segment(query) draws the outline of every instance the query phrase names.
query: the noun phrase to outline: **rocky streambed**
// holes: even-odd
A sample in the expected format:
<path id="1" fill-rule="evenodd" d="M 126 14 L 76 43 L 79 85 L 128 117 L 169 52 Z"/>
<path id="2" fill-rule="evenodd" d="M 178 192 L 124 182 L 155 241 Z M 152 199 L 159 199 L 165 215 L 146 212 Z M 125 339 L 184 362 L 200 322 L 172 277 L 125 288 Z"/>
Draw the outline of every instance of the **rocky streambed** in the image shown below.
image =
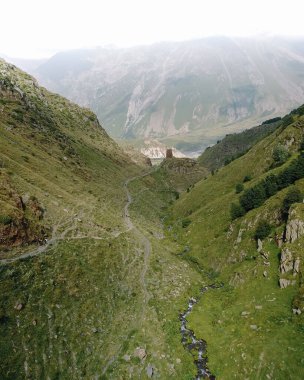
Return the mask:
<path id="1" fill-rule="evenodd" d="M 196 380 L 204 379 L 208 379 L 213 380 L 217 378 L 212 374 L 208 368 L 207 347 L 206 341 L 202 339 L 198 339 L 195 335 L 194 331 L 187 327 L 187 318 L 191 313 L 195 304 L 197 304 L 200 299 L 203 295 L 206 292 L 210 289 L 215 289 L 219 288 L 224 285 L 213 284 L 204 287 L 201 289 L 199 297 L 195 298 L 191 297 L 188 302 L 188 307 L 184 312 L 180 314 L 179 318 L 181 322 L 181 326 L 180 330 L 182 338 L 182 343 L 186 350 L 187 350 L 192 354 L 195 359 L 194 362 L 197 369 Z"/>

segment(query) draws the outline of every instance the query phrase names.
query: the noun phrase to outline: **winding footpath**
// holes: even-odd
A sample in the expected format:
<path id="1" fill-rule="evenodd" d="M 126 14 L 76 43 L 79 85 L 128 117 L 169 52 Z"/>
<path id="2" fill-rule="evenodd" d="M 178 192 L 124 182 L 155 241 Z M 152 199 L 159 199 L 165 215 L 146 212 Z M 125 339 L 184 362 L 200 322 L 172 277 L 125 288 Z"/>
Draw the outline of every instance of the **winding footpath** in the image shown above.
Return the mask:
<path id="1" fill-rule="evenodd" d="M 200 296 L 196 298 L 191 297 L 188 302 L 188 307 L 184 312 L 180 314 L 179 318 L 181 322 L 181 326 L 180 330 L 182 338 L 182 343 L 185 349 L 189 351 L 196 358 L 194 361 L 197 369 L 196 380 L 205 379 L 215 380 L 216 378 L 210 371 L 208 368 L 207 347 L 206 341 L 202 339 L 198 339 L 195 335 L 194 331 L 187 327 L 188 322 L 186 318 L 189 316 L 193 309 L 194 305 L 198 303 L 203 294 L 210 289 L 216 289 L 221 287 L 224 285 L 220 284 L 221 285 L 211 284 L 213 285 L 206 286 L 201 289 Z"/>
<path id="2" fill-rule="evenodd" d="M 144 261 L 142 270 L 140 275 L 142 288 L 144 296 L 144 304 L 146 305 L 149 299 L 149 295 L 147 289 L 146 280 L 146 273 L 148 268 L 150 256 L 152 249 L 151 242 L 133 223 L 129 213 L 129 206 L 133 203 L 133 199 L 131 194 L 128 188 L 129 183 L 137 179 L 142 178 L 151 174 L 154 169 L 151 170 L 140 175 L 135 176 L 127 179 L 124 183 L 124 187 L 126 194 L 127 198 L 127 202 L 124 208 L 123 217 L 125 223 L 127 227 L 127 231 L 132 230 L 143 248 L 144 254 Z"/>

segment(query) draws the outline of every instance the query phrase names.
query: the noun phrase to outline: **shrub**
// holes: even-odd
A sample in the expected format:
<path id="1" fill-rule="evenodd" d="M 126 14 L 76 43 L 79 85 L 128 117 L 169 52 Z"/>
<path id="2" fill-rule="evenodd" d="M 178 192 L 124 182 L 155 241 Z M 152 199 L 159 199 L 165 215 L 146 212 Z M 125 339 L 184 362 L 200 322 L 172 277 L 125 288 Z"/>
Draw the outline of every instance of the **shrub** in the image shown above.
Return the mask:
<path id="1" fill-rule="evenodd" d="M 237 194 L 241 193 L 244 189 L 244 185 L 241 183 L 239 183 L 237 184 L 235 189 L 236 193 Z"/>
<path id="2" fill-rule="evenodd" d="M 243 180 L 244 183 L 247 182 L 251 181 L 252 177 L 250 175 L 246 175 Z"/>
<path id="3" fill-rule="evenodd" d="M 286 127 L 292 123 L 293 123 L 294 120 L 292 115 L 287 115 L 282 119 L 283 123 L 282 122 L 283 127 Z"/>
<path id="4" fill-rule="evenodd" d="M 283 189 L 292 184 L 299 179 L 304 178 L 304 155 L 300 155 L 297 159 L 293 160 L 289 166 L 277 175 L 271 175 L 267 176 L 265 180 L 262 181 L 258 184 L 246 190 L 240 198 L 240 204 L 246 212 L 250 210 L 258 207 L 262 205 L 266 199 L 273 195 L 278 191 Z"/>
<path id="5" fill-rule="evenodd" d="M 262 205 L 266 199 L 266 194 L 265 189 L 262 183 L 260 183 L 249 189 L 245 191 L 243 195 L 241 196 L 240 201 L 241 206 L 247 211 L 258 207 Z"/>
<path id="6" fill-rule="evenodd" d="M 289 190 L 285 197 L 283 201 L 282 211 L 283 217 L 286 221 L 287 220 L 289 211 L 291 205 L 295 203 L 302 202 L 303 200 L 303 195 L 301 192 L 301 191 L 296 188 Z"/>
<path id="7" fill-rule="evenodd" d="M 266 238 L 270 234 L 271 230 L 271 226 L 267 221 L 263 220 L 261 220 L 258 224 L 255 233 L 255 239 L 258 240 L 258 239 L 262 240 Z"/>
<path id="8" fill-rule="evenodd" d="M 191 220 L 187 218 L 186 218 L 182 220 L 182 228 L 186 228 L 187 227 L 191 224 Z"/>
<path id="9" fill-rule="evenodd" d="M 303 138 L 300 145 L 300 151 L 304 151 L 304 138 Z"/>
<path id="10" fill-rule="evenodd" d="M 230 213 L 232 220 L 236 219 L 244 215 L 245 215 L 246 211 L 244 209 L 240 204 L 233 203 L 231 204 Z"/>
<path id="11" fill-rule="evenodd" d="M 277 145 L 279 146 L 275 147 L 272 156 L 274 161 L 274 165 L 272 166 L 276 167 L 281 165 L 286 162 L 289 156 L 289 154 L 288 149 L 281 145 Z"/>
<path id="12" fill-rule="evenodd" d="M 6 225 L 11 224 L 13 220 L 12 219 L 10 216 L 4 215 L 0 215 L 0 224 L 2 224 Z"/>
<path id="13" fill-rule="evenodd" d="M 269 119 L 263 122 L 262 125 L 271 124 L 281 120 L 281 117 L 274 117 L 276 118 Z"/>
<path id="14" fill-rule="evenodd" d="M 179 192 L 178 191 L 174 191 L 174 195 L 176 200 L 178 200 L 180 196 Z"/>

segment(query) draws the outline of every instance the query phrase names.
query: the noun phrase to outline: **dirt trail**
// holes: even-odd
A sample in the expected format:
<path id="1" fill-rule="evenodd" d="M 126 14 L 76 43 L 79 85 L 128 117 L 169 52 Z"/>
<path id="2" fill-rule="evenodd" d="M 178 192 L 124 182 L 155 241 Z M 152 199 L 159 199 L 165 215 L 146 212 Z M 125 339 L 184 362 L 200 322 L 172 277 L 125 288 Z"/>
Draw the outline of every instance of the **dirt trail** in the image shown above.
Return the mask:
<path id="1" fill-rule="evenodd" d="M 152 246 L 150 241 L 133 223 L 129 213 L 129 208 L 133 201 L 132 196 L 128 188 L 129 183 L 137 179 L 142 178 L 149 175 L 153 170 L 144 173 L 127 179 L 124 184 L 124 188 L 127 196 L 127 202 L 124 208 L 123 217 L 125 223 L 127 227 L 128 231 L 132 230 L 143 248 L 144 254 L 144 262 L 140 277 L 141 279 L 141 283 L 144 296 L 144 302 L 146 305 L 149 299 L 149 295 L 147 290 L 146 279 L 146 275 L 148 268 L 150 255 L 152 250 Z"/>
<path id="2" fill-rule="evenodd" d="M 59 240 L 63 240 L 69 232 L 73 231 L 77 228 L 76 223 L 76 218 L 73 217 L 67 220 L 61 220 L 57 225 L 53 226 L 52 235 L 50 239 L 46 240 L 45 244 L 37 247 L 32 250 L 18 256 L 9 258 L 0 259 L 0 264 L 6 264 L 30 257 L 34 257 L 40 254 L 45 252 L 50 246 L 54 246 Z M 63 232 L 59 232 L 60 229 Z"/>

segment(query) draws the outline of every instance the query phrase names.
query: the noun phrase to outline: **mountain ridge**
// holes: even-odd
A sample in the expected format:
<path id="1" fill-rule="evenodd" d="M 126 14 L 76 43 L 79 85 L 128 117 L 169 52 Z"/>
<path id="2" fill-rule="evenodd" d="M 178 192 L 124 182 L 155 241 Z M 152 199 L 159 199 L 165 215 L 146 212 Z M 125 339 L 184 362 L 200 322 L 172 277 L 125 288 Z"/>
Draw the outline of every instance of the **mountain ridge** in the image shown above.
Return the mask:
<path id="1" fill-rule="evenodd" d="M 157 138 L 164 142 L 171 138 L 176 146 L 182 137 L 196 145 L 196 151 L 201 150 L 209 143 L 232 131 L 237 131 L 261 122 L 268 118 L 282 115 L 303 103 L 304 91 L 304 54 L 301 48 L 301 39 L 266 38 L 262 39 L 213 37 L 198 40 L 175 43 L 160 43 L 155 45 L 116 50 L 106 49 L 77 50 L 58 54 L 39 67 L 35 73 L 43 84 L 77 102 L 92 108 L 103 122 L 108 132 L 115 137 L 131 139 Z M 187 140 L 182 145 L 182 151 L 187 151 Z M 208 141 L 198 143 L 197 138 Z"/>

